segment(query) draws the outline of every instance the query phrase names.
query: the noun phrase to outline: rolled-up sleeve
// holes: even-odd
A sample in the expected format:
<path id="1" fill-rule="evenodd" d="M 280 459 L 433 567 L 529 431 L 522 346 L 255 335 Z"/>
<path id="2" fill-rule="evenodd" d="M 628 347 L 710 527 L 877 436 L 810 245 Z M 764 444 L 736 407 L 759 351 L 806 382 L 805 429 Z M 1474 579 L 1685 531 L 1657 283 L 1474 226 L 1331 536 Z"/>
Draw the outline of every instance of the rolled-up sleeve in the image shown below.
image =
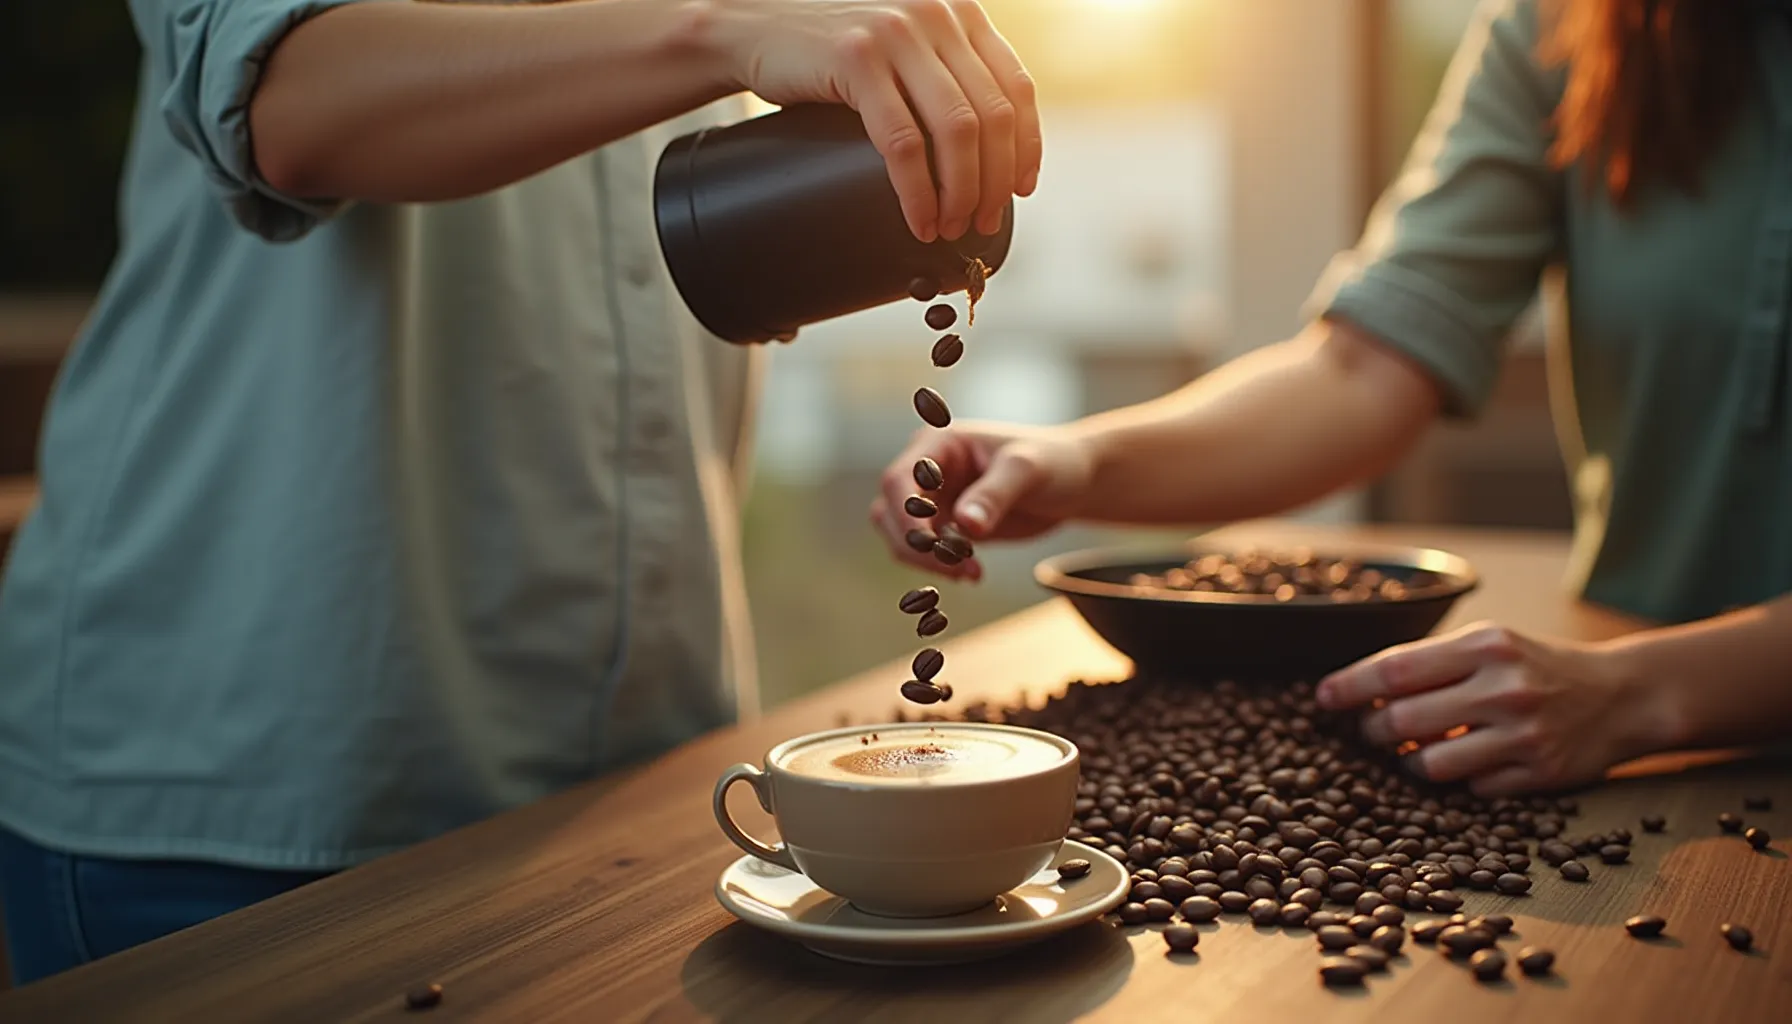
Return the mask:
<path id="1" fill-rule="evenodd" d="M 1307 314 L 1347 320 L 1414 360 L 1434 377 L 1444 394 L 1447 415 L 1473 416 L 1484 405 L 1497 379 L 1506 336 L 1534 296 L 1542 270 L 1557 250 L 1562 232 L 1562 175 L 1549 166 L 1550 120 L 1561 88 L 1559 73 L 1539 66 L 1535 4 L 1521 0 L 1494 0 L 1483 4 L 1451 64 L 1438 97 L 1398 178 L 1378 202 L 1358 246 L 1333 260 L 1307 302 Z"/>
<path id="2" fill-rule="evenodd" d="M 246 229 L 272 242 L 298 239 L 344 206 L 336 200 L 286 195 L 271 187 L 256 171 L 249 127 L 249 104 L 269 55 L 290 30 L 305 20 L 327 10 L 361 0 L 132 0 L 134 14 L 149 57 L 166 75 L 158 103 L 166 125 L 176 141 L 197 158 L 234 218 Z"/>

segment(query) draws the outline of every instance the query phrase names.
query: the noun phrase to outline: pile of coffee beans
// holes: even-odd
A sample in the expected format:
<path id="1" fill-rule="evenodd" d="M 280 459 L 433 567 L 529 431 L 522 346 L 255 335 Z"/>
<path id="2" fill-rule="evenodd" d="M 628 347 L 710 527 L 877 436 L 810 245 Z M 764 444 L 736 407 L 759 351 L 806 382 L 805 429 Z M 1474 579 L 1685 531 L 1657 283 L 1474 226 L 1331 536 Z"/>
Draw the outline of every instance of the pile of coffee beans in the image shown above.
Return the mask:
<path id="1" fill-rule="evenodd" d="M 906 498 L 903 509 L 910 517 L 938 524 L 936 529 L 918 527 L 908 531 L 905 541 L 917 553 L 930 554 L 943 565 L 958 565 L 973 555 L 973 547 L 964 533 L 952 523 L 943 521 L 936 497 L 930 497 L 946 487 L 942 469 L 933 459 L 924 457 L 915 462 L 912 473 L 918 492 Z M 944 656 L 938 649 L 929 647 L 918 654 L 913 663 L 913 677 L 899 688 L 904 700 L 925 706 L 951 699 L 951 686 L 936 679 L 944 664 Z M 929 586 L 908 591 L 898 604 L 902 612 L 916 616 L 916 635 L 925 638 L 940 634 L 950 625 L 947 616 L 938 608 L 940 596 L 936 588 Z M 951 424 L 951 412 L 944 398 L 931 387 L 920 387 L 913 396 L 914 411 L 928 425 L 940 430 Z M 983 296 L 989 269 L 980 259 L 967 260 L 965 274 L 970 324 L 974 322 L 976 302 Z M 935 367 L 946 368 L 955 365 L 963 355 L 965 345 L 958 334 L 943 334 L 932 347 L 931 359 Z M 923 316 L 928 328 L 944 332 L 956 324 L 957 314 L 951 305 L 941 302 L 930 305 Z M 931 302 L 939 295 L 939 283 L 921 277 L 910 284 L 910 294 L 916 301 Z"/>
<path id="2" fill-rule="evenodd" d="M 1068 837 L 1103 850 L 1131 871 L 1131 889 L 1115 916 L 1129 926 L 1164 922 L 1164 940 L 1173 954 L 1193 948 L 1193 926 L 1240 915 L 1260 926 L 1307 929 L 1322 957 L 1319 980 L 1329 986 L 1360 986 L 1411 943 L 1434 947 L 1482 980 L 1550 974 L 1557 958 L 1548 948 L 1524 947 L 1511 956 L 1496 947 L 1514 935 L 1510 916 L 1463 913 L 1467 891 L 1530 898 L 1533 868 L 1548 865 L 1573 882 L 1594 878 L 1583 857 L 1607 870 L 1629 870 L 1630 829 L 1569 835 L 1566 824 L 1580 812 L 1571 798 L 1479 799 L 1460 786 L 1432 785 L 1403 771 L 1396 756 L 1362 741 L 1355 716 L 1320 709 L 1309 683 L 1198 683 L 1148 677 L 1111 683 L 1076 682 L 1041 704 L 1004 707 L 973 701 L 952 718 L 1038 728 L 1074 740 L 1082 753 L 1082 776 Z M 1751 948 L 1752 933 L 1733 923 L 1720 936 L 1737 950 Z M 1626 923 L 1634 935 L 1661 934 L 1662 919 L 1645 915 Z M 1665 831 L 1666 822 L 1652 815 L 1639 822 L 1644 832 Z M 928 709 L 919 719 L 944 722 L 947 716 Z"/>
<path id="3" fill-rule="evenodd" d="M 1200 556 L 1161 574 L 1138 573 L 1128 579 L 1132 586 L 1188 592 L 1207 592 L 1260 597 L 1278 602 L 1315 601 L 1354 603 L 1406 600 L 1425 596 L 1448 584 L 1444 577 L 1420 569 L 1399 580 L 1355 561 L 1319 556 L 1308 550 L 1302 549 L 1280 552 L 1245 551 L 1230 555 L 1217 553 Z"/>

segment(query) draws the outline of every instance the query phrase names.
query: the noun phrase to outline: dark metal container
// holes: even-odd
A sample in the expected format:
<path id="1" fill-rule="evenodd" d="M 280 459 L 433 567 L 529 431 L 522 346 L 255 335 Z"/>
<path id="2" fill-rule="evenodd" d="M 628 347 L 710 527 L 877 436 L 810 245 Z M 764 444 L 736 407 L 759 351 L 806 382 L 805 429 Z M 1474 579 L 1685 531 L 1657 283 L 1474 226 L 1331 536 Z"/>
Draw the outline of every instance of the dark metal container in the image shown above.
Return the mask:
<path id="1" fill-rule="evenodd" d="M 724 127 L 703 130 L 673 140 L 662 154 L 656 170 L 654 204 L 661 249 L 680 295 L 705 328 L 727 341 L 750 344 L 791 336 L 804 326 L 905 298 L 917 277 L 936 282 L 942 295 L 966 289 L 969 259 L 981 259 L 992 273 L 1003 265 L 1012 239 L 1013 204 L 1010 200 L 998 234 L 985 237 L 973 230 L 957 240 L 921 244 L 908 229 L 882 158 L 865 133 L 858 114 L 845 106 L 804 104 Z"/>

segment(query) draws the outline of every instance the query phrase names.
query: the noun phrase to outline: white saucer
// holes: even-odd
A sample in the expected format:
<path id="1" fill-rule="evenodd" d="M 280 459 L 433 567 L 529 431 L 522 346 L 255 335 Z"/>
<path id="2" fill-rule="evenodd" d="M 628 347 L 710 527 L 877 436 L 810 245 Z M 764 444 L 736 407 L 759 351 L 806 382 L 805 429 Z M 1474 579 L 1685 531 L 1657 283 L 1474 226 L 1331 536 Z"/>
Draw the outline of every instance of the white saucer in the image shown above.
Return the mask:
<path id="1" fill-rule="evenodd" d="M 944 918 L 902 919 L 870 915 L 820 888 L 803 875 L 746 855 L 725 869 L 714 890 L 721 905 L 743 921 L 790 938 L 820 954 L 849 962 L 879 965 L 932 965 L 968 962 L 992 957 L 1101 917 L 1122 902 L 1131 884 L 1127 871 L 1119 863 L 1101 851 L 1067 839 L 1049 865 L 1026 882 L 975 911 Z M 1087 859 L 1092 869 L 1082 878 L 1060 882 L 1055 865 L 1072 858 Z"/>

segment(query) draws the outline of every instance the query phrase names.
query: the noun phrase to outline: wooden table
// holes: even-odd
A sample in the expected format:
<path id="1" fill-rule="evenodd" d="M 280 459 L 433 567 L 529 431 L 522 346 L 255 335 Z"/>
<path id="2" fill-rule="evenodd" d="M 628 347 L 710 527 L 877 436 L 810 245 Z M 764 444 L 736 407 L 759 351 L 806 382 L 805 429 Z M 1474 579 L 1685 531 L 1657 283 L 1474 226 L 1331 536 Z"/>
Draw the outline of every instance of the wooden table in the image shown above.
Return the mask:
<path id="1" fill-rule="evenodd" d="M 1543 867 L 1529 899 L 1470 894 L 1468 910 L 1513 912 L 1524 942 L 1551 946 L 1560 954 L 1557 977 L 1481 986 L 1430 949 L 1408 946 L 1409 960 L 1357 993 L 1327 991 L 1316 984 L 1313 945 L 1307 934 L 1263 934 L 1239 921 L 1208 926 L 1197 959 L 1173 963 L 1155 931 L 1094 924 L 1031 950 L 981 965 L 906 972 L 835 964 L 732 920 L 711 895 L 717 873 L 738 855 L 712 821 L 709 790 L 719 771 L 797 733 L 834 726 L 843 711 L 863 720 L 890 712 L 903 667 L 891 664 L 747 723 L 703 737 L 624 777 L 605 779 L 60 977 L 0 997 L 0 1021 L 400 1021 L 404 989 L 432 979 L 446 985 L 446 1001 L 423 1020 L 1024 1021 L 1469 1020 L 1751 1021 L 1792 1018 L 1792 872 L 1782 839 L 1765 855 L 1717 832 L 1713 818 L 1755 791 L 1773 794 L 1776 810 L 1750 816 L 1781 837 L 1792 833 L 1792 772 L 1766 761 L 1703 765 L 1665 758 L 1584 796 L 1572 828 L 1637 830 L 1633 866 L 1597 870 L 1593 885 L 1571 886 Z M 1438 545 L 1464 554 L 1482 570 L 1485 585 L 1451 617 L 1456 623 L 1489 616 L 1523 628 L 1584 637 L 1616 636 L 1637 624 L 1558 596 L 1566 543 L 1558 537 L 1406 529 L 1375 536 Z M 1072 677 L 1115 678 L 1128 668 L 1062 604 L 1051 601 L 952 643 L 953 684 L 966 697 L 1038 696 Z M 1669 937 L 1649 943 L 1627 938 L 1618 922 L 1640 911 L 1664 914 Z M 1742 956 L 1721 943 L 1716 926 L 1729 919 L 1752 925 L 1761 951 Z M 1645 810 L 1668 816 L 1666 835 L 1642 835 L 1635 824 Z M 1291 536 L 1284 525 L 1246 528 L 1267 543 Z M 1299 537 L 1322 544 L 1324 531 L 1301 530 Z"/>

